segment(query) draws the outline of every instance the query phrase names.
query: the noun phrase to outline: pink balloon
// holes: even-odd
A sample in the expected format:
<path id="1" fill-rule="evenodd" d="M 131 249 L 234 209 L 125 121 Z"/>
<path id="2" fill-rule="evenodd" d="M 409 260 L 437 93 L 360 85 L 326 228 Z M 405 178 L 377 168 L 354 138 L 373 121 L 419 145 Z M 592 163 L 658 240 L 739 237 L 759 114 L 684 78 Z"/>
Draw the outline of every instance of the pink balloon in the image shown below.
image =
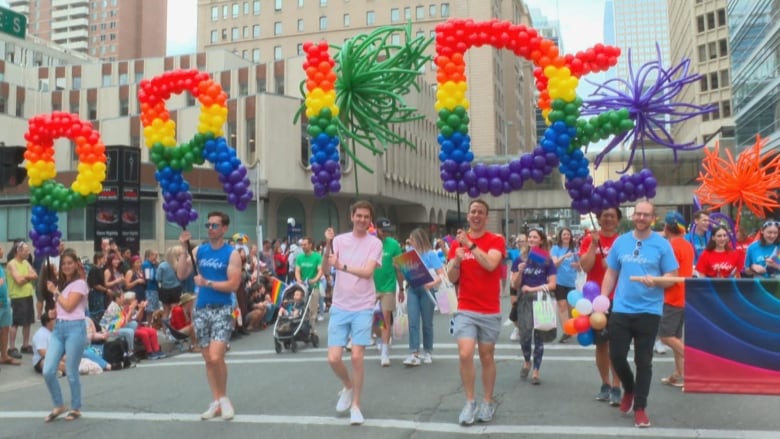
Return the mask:
<path id="1" fill-rule="evenodd" d="M 593 308 L 592 306 L 594 312 L 605 312 L 609 309 L 610 301 L 608 297 L 602 295 L 598 295 L 593 301 Z"/>

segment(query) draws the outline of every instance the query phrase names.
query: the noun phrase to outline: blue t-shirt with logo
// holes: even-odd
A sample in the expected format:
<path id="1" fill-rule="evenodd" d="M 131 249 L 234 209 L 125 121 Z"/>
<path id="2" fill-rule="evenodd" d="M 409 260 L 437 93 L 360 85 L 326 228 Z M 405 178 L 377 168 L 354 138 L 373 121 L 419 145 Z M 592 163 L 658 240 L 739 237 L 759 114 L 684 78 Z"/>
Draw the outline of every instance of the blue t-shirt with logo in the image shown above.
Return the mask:
<path id="1" fill-rule="evenodd" d="M 210 244 L 205 244 L 198 247 L 197 256 L 197 264 L 200 275 L 206 279 L 215 282 L 228 280 L 227 274 L 230 257 L 234 249 L 232 246 L 225 244 L 218 249 L 213 249 Z M 196 307 L 199 308 L 210 305 L 232 305 L 231 294 L 217 291 L 205 285 L 199 288 L 197 298 Z"/>
<path id="2" fill-rule="evenodd" d="M 778 245 L 774 243 L 767 245 L 763 245 L 760 240 L 758 240 L 750 244 L 747 249 L 745 259 L 745 268 L 749 270 L 751 265 L 756 264 L 762 266 L 767 270 L 763 275 L 755 275 L 758 277 L 771 277 L 777 275 L 777 271 L 771 267 L 767 267 L 766 260 L 777 256 L 778 252 Z"/>
<path id="3" fill-rule="evenodd" d="M 607 267 L 618 271 L 618 278 L 613 303 L 613 312 L 634 314 L 647 313 L 661 316 L 663 311 L 664 288 L 658 287 L 649 288 L 640 282 L 630 280 L 630 276 L 659 276 L 677 270 L 679 266 L 669 242 L 658 233 L 652 232 L 650 236 L 642 240 L 637 240 L 632 231 L 618 237 L 607 256 Z"/>
<path id="4" fill-rule="evenodd" d="M 572 268 L 572 263 L 576 262 L 579 258 L 578 252 L 576 250 L 572 250 L 567 247 L 563 247 L 556 245 L 551 248 L 551 255 L 557 258 L 561 258 L 567 253 L 572 253 L 572 256 L 564 260 L 557 268 L 557 277 L 556 279 L 557 285 L 573 288 L 575 287 L 577 272 L 573 266 Z"/>

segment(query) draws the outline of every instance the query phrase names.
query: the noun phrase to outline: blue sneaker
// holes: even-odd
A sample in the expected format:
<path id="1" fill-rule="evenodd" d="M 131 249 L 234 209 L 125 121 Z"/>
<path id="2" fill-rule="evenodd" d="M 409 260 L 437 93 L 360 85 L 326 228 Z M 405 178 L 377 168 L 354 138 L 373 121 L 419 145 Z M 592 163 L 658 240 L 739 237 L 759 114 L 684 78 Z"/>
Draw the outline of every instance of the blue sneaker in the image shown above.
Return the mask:
<path id="1" fill-rule="evenodd" d="M 476 401 L 466 401 L 466 402 L 459 416 L 459 421 L 460 425 L 464 426 L 473 425 L 475 421 L 477 412 L 477 405 Z"/>
<path id="2" fill-rule="evenodd" d="M 595 399 L 598 401 L 608 401 L 610 397 L 610 392 L 611 388 L 609 384 L 602 384 L 600 390 L 600 392 L 596 395 Z"/>

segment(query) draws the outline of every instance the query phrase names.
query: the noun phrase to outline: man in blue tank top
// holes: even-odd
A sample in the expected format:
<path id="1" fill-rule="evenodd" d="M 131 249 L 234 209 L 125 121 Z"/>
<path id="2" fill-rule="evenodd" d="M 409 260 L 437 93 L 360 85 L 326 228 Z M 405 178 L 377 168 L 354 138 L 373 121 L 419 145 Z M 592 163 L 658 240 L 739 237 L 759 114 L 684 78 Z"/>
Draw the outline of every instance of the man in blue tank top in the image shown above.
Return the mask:
<path id="1" fill-rule="evenodd" d="M 209 212 L 206 224 L 209 242 L 198 247 L 194 256 L 189 251 L 179 259 L 177 266 L 177 275 L 179 279 L 186 279 L 193 272 L 193 264 L 197 264 L 197 274 L 194 278 L 195 285 L 199 288 L 193 320 L 199 345 L 205 362 L 207 379 L 213 398 L 208 410 L 201 414 L 201 419 L 210 419 L 219 415 L 226 420 L 234 418 L 234 408 L 226 395 L 227 373 L 225 354 L 233 327 L 231 294 L 239 288 L 241 276 L 241 260 L 239 254 L 224 239 L 230 220 L 228 215 L 221 212 Z M 184 248 L 188 250 L 191 233 L 186 230 L 181 233 L 179 240 Z"/>

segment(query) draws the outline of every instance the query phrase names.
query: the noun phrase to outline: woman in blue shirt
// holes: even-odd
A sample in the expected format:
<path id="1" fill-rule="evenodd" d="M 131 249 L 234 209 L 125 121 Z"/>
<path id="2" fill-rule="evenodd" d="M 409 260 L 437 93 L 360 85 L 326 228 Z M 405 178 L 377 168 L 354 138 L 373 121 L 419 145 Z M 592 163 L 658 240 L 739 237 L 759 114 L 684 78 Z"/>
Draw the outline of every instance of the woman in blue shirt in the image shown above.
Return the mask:
<path id="1" fill-rule="evenodd" d="M 407 287 L 406 293 L 409 335 L 409 344 L 410 354 L 402 363 L 407 366 L 417 366 L 423 363 L 428 364 L 432 363 L 433 333 L 433 321 L 434 305 L 431 293 L 441 284 L 441 276 L 444 276 L 443 266 L 440 259 L 432 247 L 430 239 L 424 229 L 419 228 L 412 230 L 409 240 L 413 249 L 418 252 L 425 266 L 433 274 L 433 281 L 417 288 Z M 421 321 L 422 323 L 422 340 L 424 353 L 421 358 L 419 354 Z"/>
<path id="2" fill-rule="evenodd" d="M 745 269 L 746 273 L 755 277 L 762 277 L 766 278 L 775 276 L 780 274 L 780 264 L 778 260 L 778 234 L 780 222 L 772 220 L 768 220 L 762 226 L 760 232 L 760 239 L 750 244 L 747 250 L 745 260 Z"/>
<path id="3" fill-rule="evenodd" d="M 575 288 L 575 284 L 577 273 L 580 269 L 578 252 L 570 228 L 562 228 L 558 233 L 556 244 L 552 248 L 550 253 L 552 261 L 555 265 L 557 272 L 555 295 L 558 305 L 559 318 L 561 322 L 565 322 L 570 316 L 571 308 L 568 302 L 568 293 Z M 560 343 L 564 343 L 571 337 L 565 333 L 560 339 Z"/>

